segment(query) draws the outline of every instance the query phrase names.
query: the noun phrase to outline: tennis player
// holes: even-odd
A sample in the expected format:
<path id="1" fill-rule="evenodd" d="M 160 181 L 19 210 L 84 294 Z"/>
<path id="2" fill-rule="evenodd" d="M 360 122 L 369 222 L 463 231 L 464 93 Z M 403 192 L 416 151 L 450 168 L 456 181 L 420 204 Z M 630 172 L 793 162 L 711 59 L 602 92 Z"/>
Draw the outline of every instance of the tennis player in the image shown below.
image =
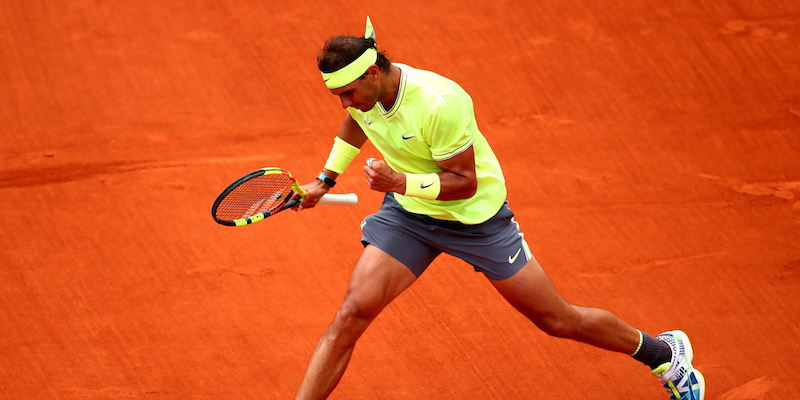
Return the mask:
<path id="1" fill-rule="evenodd" d="M 324 399 L 333 391 L 343 374 L 357 341 L 380 311 L 417 279 L 440 253 L 448 253 L 465 261 L 484 274 L 503 297 L 543 331 L 552 336 L 580 341 L 600 348 L 629 355 L 648 366 L 673 399 L 704 399 L 705 385 L 703 375 L 691 365 L 693 354 L 689 339 L 683 331 L 669 331 L 653 337 L 630 326 L 608 311 L 571 305 L 560 296 L 533 255 L 507 203 L 504 176 L 495 154 L 478 128 L 470 96 L 455 82 L 432 72 L 390 62 L 385 53 L 377 50 L 373 27 L 368 17 L 365 37 L 337 36 L 328 39 L 317 58 L 324 83 L 347 111 L 320 177 L 302 187 L 308 191 L 298 209 L 310 208 L 336 183 L 336 179 L 356 156 L 368 138 L 384 157 L 362 168 L 370 189 L 386 193 L 379 211 L 366 217 L 361 225 L 364 250 L 352 273 L 346 297 L 313 353 L 296 399 Z"/>

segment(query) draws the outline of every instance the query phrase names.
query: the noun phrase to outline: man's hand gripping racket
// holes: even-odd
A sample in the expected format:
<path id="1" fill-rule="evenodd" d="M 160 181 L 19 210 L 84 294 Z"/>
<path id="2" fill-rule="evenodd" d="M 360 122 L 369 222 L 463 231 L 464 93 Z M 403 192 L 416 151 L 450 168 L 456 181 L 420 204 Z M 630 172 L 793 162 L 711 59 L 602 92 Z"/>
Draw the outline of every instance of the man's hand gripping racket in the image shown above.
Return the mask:
<path id="1" fill-rule="evenodd" d="M 214 203 L 211 210 L 214 220 L 218 223 L 228 226 L 241 226 L 257 222 L 286 209 L 294 207 L 300 204 L 304 195 L 308 194 L 299 185 L 290 172 L 279 168 L 270 167 L 257 170 L 242 176 L 223 190 Z M 349 194 L 326 194 L 319 198 L 319 204 L 355 206 L 359 200 L 355 193 Z"/>

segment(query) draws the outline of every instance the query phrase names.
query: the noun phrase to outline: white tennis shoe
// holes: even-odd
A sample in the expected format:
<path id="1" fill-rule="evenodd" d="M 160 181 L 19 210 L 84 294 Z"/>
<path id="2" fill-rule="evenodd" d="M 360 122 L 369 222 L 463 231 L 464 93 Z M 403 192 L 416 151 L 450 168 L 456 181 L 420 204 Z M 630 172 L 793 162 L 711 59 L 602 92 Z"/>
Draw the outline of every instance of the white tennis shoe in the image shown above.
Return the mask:
<path id="1" fill-rule="evenodd" d="M 705 381 L 703 375 L 692 366 L 693 352 L 688 336 L 682 331 L 677 330 L 658 334 L 657 339 L 664 341 L 672 348 L 672 360 L 652 370 L 653 374 L 661 381 L 664 387 L 670 395 L 670 400 L 703 400 L 705 395 Z"/>

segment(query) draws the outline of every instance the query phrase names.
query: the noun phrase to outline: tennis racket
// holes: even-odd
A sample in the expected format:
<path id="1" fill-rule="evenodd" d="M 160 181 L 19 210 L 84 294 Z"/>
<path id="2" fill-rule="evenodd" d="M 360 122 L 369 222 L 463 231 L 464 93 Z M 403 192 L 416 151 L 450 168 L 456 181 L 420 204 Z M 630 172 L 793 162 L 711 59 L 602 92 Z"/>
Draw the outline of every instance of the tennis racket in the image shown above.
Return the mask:
<path id="1" fill-rule="evenodd" d="M 228 226 L 241 226 L 257 222 L 286 209 L 300 204 L 300 199 L 291 200 L 294 193 L 300 193 L 303 197 L 307 193 L 301 188 L 290 172 L 279 168 L 270 167 L 257 170 L 240 177 L 221 192 L 214 203 L 211 212 L 214 219 L 217 223 Z M 354 192 L 349 194 L 327 194 L 321 197 L 318 204 L 345 205 L 353 206 L 357 204 L 358 198 Z"/>

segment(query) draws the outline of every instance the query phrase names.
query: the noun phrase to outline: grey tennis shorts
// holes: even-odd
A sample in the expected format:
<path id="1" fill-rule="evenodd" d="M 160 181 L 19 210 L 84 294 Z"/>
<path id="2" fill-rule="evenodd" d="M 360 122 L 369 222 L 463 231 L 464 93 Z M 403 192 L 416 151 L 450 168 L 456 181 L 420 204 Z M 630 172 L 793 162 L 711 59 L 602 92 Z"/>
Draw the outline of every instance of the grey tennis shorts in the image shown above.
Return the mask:
<path id="1" fill-rule="evenodd" d="M 380 209 L 377 213 L 367 216 L 361 223 L 363 245 L 371 244 L 387 253 L 408 267 L 418 278 L 436 257 L 443 252 L 461 259 L 472 265 L 476 272 L 481 272 L 493 280 L 501 280 L 513 276 L 532 258 L 532 254 L 521 233 L 506 202 L 495 216 L 480 224 L 468 225 L 455 221 L 446 221 L 408 212 L 397 203 L 392 193 L 388 193 L 385 197 Z"/>

